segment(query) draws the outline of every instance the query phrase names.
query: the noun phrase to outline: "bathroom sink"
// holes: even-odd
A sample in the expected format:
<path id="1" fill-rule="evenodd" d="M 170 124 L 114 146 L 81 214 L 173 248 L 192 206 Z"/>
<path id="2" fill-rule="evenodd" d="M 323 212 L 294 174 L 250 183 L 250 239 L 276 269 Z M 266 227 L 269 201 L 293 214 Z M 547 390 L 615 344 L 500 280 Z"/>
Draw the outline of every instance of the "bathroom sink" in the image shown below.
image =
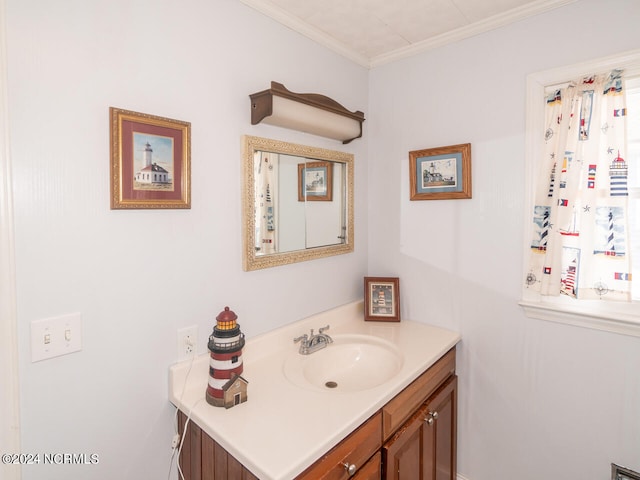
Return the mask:
<path id="1" fill-rule="evenodd" d="M 403 363 L 403 356 L 394 344 L 378 337 L 367 335 L 351 335 L 346 334 L 332 336 L 333 342 L 326 347 L 309 355 L 301 355 L 297 350 L 286 358 L 284 364 L 284 374 L 289 381 L 298 386 L 318 390 L 341 392 L 354 392 L 369 389 L 382 384 L 389 380 L 400 371 Z"/>

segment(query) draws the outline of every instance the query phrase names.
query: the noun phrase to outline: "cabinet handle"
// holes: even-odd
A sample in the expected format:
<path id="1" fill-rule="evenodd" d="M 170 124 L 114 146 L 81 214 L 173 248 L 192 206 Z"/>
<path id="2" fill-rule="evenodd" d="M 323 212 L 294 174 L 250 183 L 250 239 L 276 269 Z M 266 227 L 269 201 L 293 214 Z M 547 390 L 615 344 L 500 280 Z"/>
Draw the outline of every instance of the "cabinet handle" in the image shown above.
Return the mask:
<path id="1" fill-rule="evenodd" d="M 427 416 L 424 420 L 428 425 L 432 425 L 434 421 L 434 420 L 438 418 L 438 412 L 436 411 L 432 412 L 429 412 Z"/>
<path id="2" fill-rule="evenodd" d="M 355 464 L 351 464 L 344 462 L 340 464 L 344 467 L 350 477 L 354 475 L 356 472 L 357 468 Z"/>

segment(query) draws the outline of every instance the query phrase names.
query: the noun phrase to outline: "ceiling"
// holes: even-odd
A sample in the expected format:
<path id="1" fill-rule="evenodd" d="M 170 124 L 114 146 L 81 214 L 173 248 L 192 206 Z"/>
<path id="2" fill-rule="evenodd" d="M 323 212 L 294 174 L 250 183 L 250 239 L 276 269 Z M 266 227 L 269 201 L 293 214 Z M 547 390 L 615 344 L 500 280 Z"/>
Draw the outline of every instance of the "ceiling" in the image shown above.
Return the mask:
<path id="1" fill-rule="evenodd" d="M 369 68 L 465 38 L 571 3 L 577 0 L 240 0 L 244 3 L 350 59 Z"/>

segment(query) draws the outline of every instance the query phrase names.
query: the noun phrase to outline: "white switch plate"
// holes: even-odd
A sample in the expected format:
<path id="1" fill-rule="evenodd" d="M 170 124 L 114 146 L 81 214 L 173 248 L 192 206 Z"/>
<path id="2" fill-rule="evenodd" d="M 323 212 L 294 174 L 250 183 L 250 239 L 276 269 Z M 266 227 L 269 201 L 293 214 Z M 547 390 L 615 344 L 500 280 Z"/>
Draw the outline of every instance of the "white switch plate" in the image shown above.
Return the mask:
<path id="1" fill-rule="evenodd" d="M 82 324 L 80 312 L 71 314 L 31 321 L 31 352 L 32 362 L 36 362 L 55 357 L 79 351 L 82 349 Z"/>

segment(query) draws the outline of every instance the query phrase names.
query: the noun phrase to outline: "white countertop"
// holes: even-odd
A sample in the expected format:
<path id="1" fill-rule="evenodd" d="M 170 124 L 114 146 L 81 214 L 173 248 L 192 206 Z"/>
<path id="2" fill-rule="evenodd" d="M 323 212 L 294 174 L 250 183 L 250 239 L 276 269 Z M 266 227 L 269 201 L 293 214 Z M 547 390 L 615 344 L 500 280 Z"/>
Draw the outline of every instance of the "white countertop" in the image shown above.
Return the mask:
<path id="1" fill-rule="evenodd" d="M 209 405 L 205 399 L 209 370 L 209 353 L 198 356 L 192 361 L 181 362 L 170 367 L 169 400 L 210 436 L 261 480 L 290 480 L 303 471 L 366 420 L 461 340 L 458 333 L 412 321 L 404 320 L 398 323 L 364 321 L 363 304 L 360 300 L 313 316 L 248 340 L 243 350 L 244 371 L 242 375 L 248 382 L 248 398 L 246 402 L 229 409 Z M 373 335 L 394 343 L 404 356 L 399 373 L 388 381 L 370 389 L 356 392 L 324 391 L 303 388 L 295 385 L 284 376 L 283 368 L 284 360 L 300 347 L 292 339 L 307 332 L 312 328 L 316 331 L 328 324 L 332 327 L 325 333 L 330 335 L 349 334 Z"/>

